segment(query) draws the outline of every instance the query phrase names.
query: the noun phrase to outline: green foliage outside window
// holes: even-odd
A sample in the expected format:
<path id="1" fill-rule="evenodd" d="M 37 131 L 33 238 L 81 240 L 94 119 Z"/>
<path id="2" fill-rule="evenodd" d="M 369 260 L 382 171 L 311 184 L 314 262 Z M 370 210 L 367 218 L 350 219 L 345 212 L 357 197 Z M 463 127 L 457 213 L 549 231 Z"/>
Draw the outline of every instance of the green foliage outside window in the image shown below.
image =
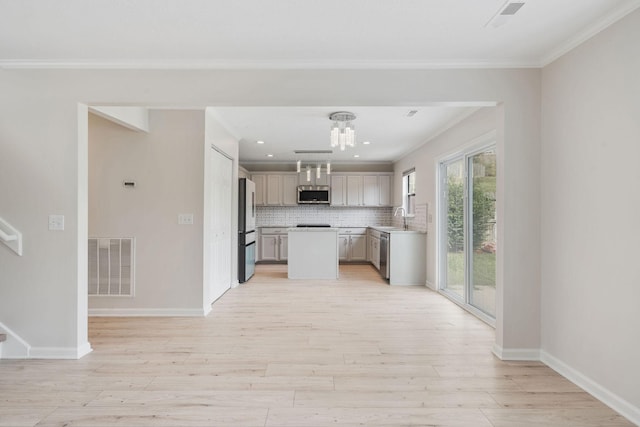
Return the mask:
<path id="1" fill-rule="evenodd" d="M 462 251 L 464 247 L 464 223 L 463 202 L 464 192 L 463 183 L 458 177 L 449 177 L 447 189 L 448 191 L 448 233 L 449 251 L 455 252 Z M 493 239 L 489 232 L 490 228 L 489 225 L 494 221 L 494 192 L 483 190 L 482 185 L 473 185 L 473 250 L 478 250 L 484 241 Z"/>

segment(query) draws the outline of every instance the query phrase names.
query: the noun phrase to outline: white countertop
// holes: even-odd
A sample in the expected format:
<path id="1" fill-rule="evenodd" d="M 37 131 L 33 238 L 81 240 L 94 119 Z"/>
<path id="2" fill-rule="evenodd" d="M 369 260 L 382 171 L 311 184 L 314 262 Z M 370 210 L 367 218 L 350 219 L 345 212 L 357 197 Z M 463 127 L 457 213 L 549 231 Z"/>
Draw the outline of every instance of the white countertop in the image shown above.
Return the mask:
<path id="1" fill-rule="evenodd" d="M 405 229 L 389 226 L 370 226 L 367 228 L 371 228 L 378 231 L 382 232 L 395 234 L 396 233 L 401 233 L 422 234 L 426 234 L 426 232 L 424 231 L 412 230 L 403 230 Z"/>
<path id="2" fill-rule="evenodd" d="M 286 229 L 289 232 L 338 232 L 340 228 L 330 227 L 291 227 Z"/>
<path id="3" fill-rule="evenodd" d="M 286 231 L 299 232 L 303 231 L 308 232 L 338 231 L 342 228 L 370 228 L 381 232 L 390 233 L 402 233 L 423 234 L 427 234 L 426 231 L 410 230 L 404 230 L 398 227 L 374 225 L 367 226 L 367 225 L 335 227 L 301 227 L 277 225 L 269 225 L 267 226 L 261 226 L 256 228 L 280 228 L 288 230 Z"/>

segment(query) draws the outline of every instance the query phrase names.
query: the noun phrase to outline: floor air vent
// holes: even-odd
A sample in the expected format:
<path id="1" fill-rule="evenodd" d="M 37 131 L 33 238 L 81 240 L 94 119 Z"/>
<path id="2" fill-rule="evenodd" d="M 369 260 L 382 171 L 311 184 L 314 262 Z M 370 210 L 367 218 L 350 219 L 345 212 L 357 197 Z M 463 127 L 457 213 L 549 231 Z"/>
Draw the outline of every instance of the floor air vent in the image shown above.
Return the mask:
<path id="1" fill-rule="evenodd" d="M 132 296 L 134 288 L 134 238 L 88 238 L 88 294 L 92 296 Z"/>

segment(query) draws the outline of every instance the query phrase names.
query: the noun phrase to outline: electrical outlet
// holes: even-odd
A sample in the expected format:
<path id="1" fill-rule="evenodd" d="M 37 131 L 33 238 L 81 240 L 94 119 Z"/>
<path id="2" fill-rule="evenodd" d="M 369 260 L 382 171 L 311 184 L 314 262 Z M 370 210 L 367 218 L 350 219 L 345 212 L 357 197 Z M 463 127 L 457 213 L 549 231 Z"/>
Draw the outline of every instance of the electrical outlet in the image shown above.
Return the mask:
<path id="1" fill-rule="evenodd" d="M 48 220 L 48 229 L 52 231 L 63 231 L 64 229 L 64 215 L 49 215 Z"/>
<path id="2" fill-rule="evenodd" d="M 183 225 L 193 225 L 194 221 L 193 216 L 193 214 L 179 214 L 178 217 L 178 224 Z"/>

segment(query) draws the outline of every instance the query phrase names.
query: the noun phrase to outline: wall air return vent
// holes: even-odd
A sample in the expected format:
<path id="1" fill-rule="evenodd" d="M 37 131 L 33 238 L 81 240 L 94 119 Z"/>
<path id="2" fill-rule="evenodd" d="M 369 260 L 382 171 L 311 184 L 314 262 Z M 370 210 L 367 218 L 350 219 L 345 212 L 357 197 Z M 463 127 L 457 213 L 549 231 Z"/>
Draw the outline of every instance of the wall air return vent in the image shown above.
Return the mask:
<path id="1" fill-rule="evenodd" d="M 135 242 L 133 238 L 88 238 L 88 295 L 93 296 L 134 296 L 134 262 Z"/>

